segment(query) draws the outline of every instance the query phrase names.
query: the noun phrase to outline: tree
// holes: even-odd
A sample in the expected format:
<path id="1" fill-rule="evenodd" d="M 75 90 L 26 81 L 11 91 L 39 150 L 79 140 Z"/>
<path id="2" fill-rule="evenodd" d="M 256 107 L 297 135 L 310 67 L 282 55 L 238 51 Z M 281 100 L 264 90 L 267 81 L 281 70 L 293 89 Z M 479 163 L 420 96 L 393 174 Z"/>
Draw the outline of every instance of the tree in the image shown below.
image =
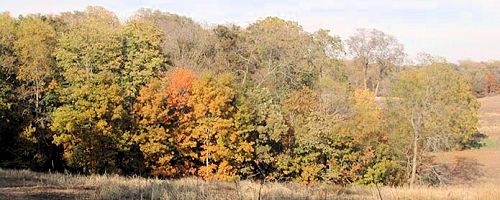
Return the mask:
<path id="1" fill-rule="evenodd" d="M 469 148 L 474 146 L 475 142 L 472 136 L 477 132 L 478 122 L 477 111 L 480 105 L 472 94 L 468 82 L 451 68 L 445 64 L 435 64 L 430 66 L 404 72 L 398 81 L 391 90 L 391 96 L 388 97 L 387 114 L 389 120 L 388 125 L 394 138 L 399 138 L 395 143 L 401 142 L 401 136 L 408 149 L 413 149 L 409 152 L 411 159 L 407 165 L 411 165 L 411 169 L 409 173 L 409 181 L 410 187 L 414 186 L 417 177 L 417 171 L 422 154 L 427 151 L 444 150 L 454 148 Z"/>
<path id="2" fill-rule="evenodd" d="M 435 56 L 431 54 L 424 52 L 422 52 L 417 54 L 416 63 L 417 61 L 416 65 L 422 67 L 434 64 L 440 63 L 442 64 L 447 63 L 446 58 L 438 56 Z"/>
<path id="3" fill-rule="evenodd" d="M 486 95 L 485 89 L 486 89 L 485 84 L 487 83 L 486 79 L 490 73 L 494 76 L 495 72 L 495 64 L 492 62 L 477 62 L 468 60 L 464 60 L 459 62 L 459 63 L 455 68 L 457 71 L 468 79 L 476 96 Z M 498 64 L 496 68 L 500 69 Z"/>
<path id="4" fill-rule="evenodd" d="M 251 159 L 248 159 L 239 166 L 238 170 L 242 177 L 247 178 L 269 180 L 276 180 L 284 177 L 277 169 L 277 164 L 284 149 L 284 140 L 288 136 L 289 126 L 286 122 L 282 106 L 272 97 L 269 90 L 265 88 L 247 87 L 240 90 L 238 94 L 237 105 L 238 113 L 234 116 L 237 130 L 243 131 L 250 135 L 248 139 L 253 142 L 253 146 L 254 150 Z"/>
<path id="5" fill-rule="evenodd" d="M 217 77 L 213 75 L 206 74 L 194 83 L 193 88 L 193 92 L 189 102 L 193 109 L 193 115 L 194 119 L 193 123 L 191 136 L 196 139 L 201 151 L 198 156 L 199 161 L 204 162 L 205 166 L 201 167 L 199 171 L 199 175 L 209 179 L 222 179 L 224 180 L 236 178 L 238 165 L 250 159 L 253 154 L 253 142 L 248 139 L 248 132 L 235 129 L 238 125 L 238 120 L 234 117 L 243 116 L 236 108 L 236 92 L 234 86 L 234 77 L 226 74 Z"/>
<path id="6" fill-rule="evenodd" d="M 126 96 L 130 98 L 130 105 L 138 94 L 139 88 L 148 83 L 150 79 L 156 76 L 158 71 L 164 70 L 165 63 L 165 59 L 162 52 L 161 46 L 164 40 L 162 31 L 156 26 L 150 22 L 142 20 L 133 20 L 128 22 L 122 28 L 124 43 L 123 68 L 121 76 L 120 74 L 121 81 L 120 81 L 124 88 Z"/>
<path id="7" fill-rule="evenodd" d="M 209 31 L 204 29 L 201 25 L 193 21 L 192 19 L 174 14 L 147 9 L 140 9 L 133 18 L 151 22 L 161 29 L 163 34 L 162 36 L 164 39 L 162 43 L 163 52 L 169 59 L 170 66 L 188 68 L 198 71 L 213 68 L 212 62 L 213 64 L 215 38 Z"/>
<path id="8" fill-rule="evenodd" d="M 52 142 L 52 134 L 46 124 L 51 121 L 50 114 L 57 103 L 57 96 L 55 92 L 57 85 L 56 78 L 58 75 L 55 69 L 55 59 L 53 54 L 57 46 L 57 35 L 55 30 L 47 18 L 39 15 L 29 15 L 19 18 L 16 34 L 17 39 L 14 43 L 14 48 L 17 59 L 15 70 L 18 83 L 16 90 L 18 109 L 22 116 L 21 124 L 17 125 L 23 130 L 16 134 L 18 140 L 14 143 L 17 147 L 13 148 L 18 154 L 17 159 L 24 163 L 29 163 L 30 168 L 38 169 L 50 167 L 52 170 L 60 159 L 60 151 Z"/>
<path id="9" fill-rule="evenodd" d="M 498 91 L 498 84 L 495 77 L 492 73 L 488 73 L 486 76 L 485 80 L 484 89 L 483 91 L 485 95 L 494 94 Z"/>
<path id="10" fill-rule="evenodd" d="M 312 48 L 313 40 L 311 36 L 306 32 L 295 22 L 283 20 L 275 17 L 269 17 L 263 20 L 260 20 L 252 24 L 245 30 L 247 39 L 246 43 L 248 51 L 249 66 L 248 70 L 252 75 L 252 79 L 257 83 L 257 87 L 266 87 L 280 94 L 287 91 L 299 89 L 303 86 L 311 86 L 318 75 L 315 65 L 311 64 L 314 60 L 313 54 L 312 50 L 320 49 L 323 53 L 324 49 L 318 48 Z"/>
<path id="11" fill-rule="evenodd" d="M 238 79 L 241 79 L 239 84 L 244 85 L 251 81 L 251 76 L 253 72 L 253 68 L 250 64 L 248 45 L 246 45 L 246 36 L 241 28 L 237 26 L 233 25 L 227 26 L 219 25 L 213 29 L 213 31 L 217 40 L 215 46 L 215 52 L 214 63 L 217 67 L 213 69 L 215 72 L 220 73 L 229 72 L 235 74 Z"/>
<path id="12" fill-rule="evenodd" d="M 39 17 L 35 16 L 28 16 L 20 21 L 17 33 L 17 38 L 15 45 L 16 53 L 20 64 L 16 78 L 23 82 L 29 96 L 32 96 L 32 100 L 28 102 L 33 102 L 34 108 L 35 124 L 45 128 L 46 114 L 42 109 L 40 104 L 44 94 L 47 91 L 49 82 L 51 82 L 53 77 L 54 58 L 52 56 L 55 47 L 56 39 L 56 32 L 50 25 Z"/>
<path id="13" fill-rule="evenodd" d="M 13 91 L 14 87 L 13 83 L 15 78 L 15 74 L 16 70 L 14 66 L 16 61 L 15 50 L 14 45 L 16 38 L 16 29 L 15 20 L 8 15 L 10 14 L 3 12 L 5 13 L 0 13 L 0 25 L 3 29 L 0 29 L 0 84 L 2 89 L 0 91 L 0 110 L 2 110 L 0 117 L 5 118 L 11 108 Z"/>
<path id="14" fill-rule="evenodd" d="M 18 85 L 18 80 L 16 80 L 17 62 L 14 45 L 16 38 L 16 20 L 10 17 L 9 13 L 4 12 L 0 14 L 0 40 L 0 154 L 1 160 L 3 166 L 7 165 L 7 160 L 18 157 L 14 152 L 15 151 L 13 143 L 15 143 L 19 132 L 20 127 L 22 128 L 21 112 L 18 108 L 19 101 L 17 99 L 17 94 L 16 89 Z"/>
<path id="15" fill-rule="evenodd" d="M 15 49 L 14 44 L 16 40 L 16 20 L 11 17 L 8 12 L 2 12 L 0 15 L 0 24 L 2 28 L 0 31 L 0 66 L 2 71 L 7 75 L 13 75 L 16 71 L 15 67 L 16 63 Z M 2 80 L 6 81 L 15 77 L 6 76 L 8 77 L 2 77 Z"/>
<path id="16" fill-rule="evenodd" d="M 58 90 L 61 105 L 52 114 L 52 121 L 51 128 L 54 132 L 54 143 L 64 148 L 64 157 L 68 162 L 69 166 L 93 173 L 114 172 L 120 172 L 120 162 L 127 162 L 127 156 L 119 157 L 128 150 L 127 124 L 122 120 L 126 118 L 127 113 L 124 107 L 123 91 L 119 84 L 120 67 L 122 62 L 122 41 L 118 28 L 118 19 L 110 12 L 98 7 L 88 7 L 79 20 L 74 24 L 63 34 L 56 54 L 58 65 L 62 75 L 61 86 Z"/>
<path id="17" fill-rule="evenodd" d="M 81 169 L 88 173 L 120 172 L 119 153 L 127 150 L 126 141 L 125 129 L 121 128 L 124 124 L 122 120 L 126 114 L 123 108 L 123 100 L 120 87 L 109 77 L 113 77 L 111 73 L 96 74 L 94 78 L 87 80 L 85 84 L 66 88 L 61 92 L 63 96 L 62 101 L 63 105 L 57 108 L 52 114 L 52 119 L 51 130 L 55 132 L 53 142 L 57 145 L 61 145 L 64 149 L 64 157 L 68 162 L 69 166 L 77 169 Z"/>
<path id="18" fill-rule="evenodd" d="M 398 42 L 397 39 L 378 30 L 372 29 L 373 30 L 362 29 L 358 29 L 357 33 L 349 38 L 347 41 L 350 53 L 358 63 L 358 64 L 362 70 L 363 86 L 366 90 L 368 88 L 369 68 L 373 67 L 375 72 L 374 74 L 376 81 L 375 87 L 372 89 L 377 96 L 380 84 L 392 71 L 397 70 L 398 65 L 402 64 L 405 54 L 403 45 Z"/>
<path id="19" fill-rule="evenodd" d="M 134 141 L 139 144 L 140 149 L 146 160 L 146 166 L 152 169 L 153 174 L 169 177 L 173 177 L 193 175 L 196 173 L 196 163 L 191 161 L 196 158 L 196 141 L 192 139 L 190 133 L 193 110 L 188 101 L 192 93 L 192 86 L 196 78 L 193 72 L 180 68 L 176 68 L 165 77 L 161 79 L 155 79 L 141 89 L 140 94 L 134 107 L 136 118 L 138 122 L 140 130 L 134 137 Z"/>
<path id="20" fill-rule="evenodd" d="M 352 106 L 352 110 L 355 116 L 349 120 L 351 124 L 350 126 L 352 130 L 351 131 L 356 135 L 353 135 L 357 140 L 366 142 L 373 139 L 377 140 L 385 137 L 381 134 L 382 116 L 380 109 L 376 103 L 374 94 L 368 90 L 362 89 L 356 89 L 354 92 L 354 101 Z"/>
<path id="21" fill-rule="evenodd" d="M 79 20 L 70 26 L 68 32 L 63 33 L 60 43 L 61 47 L 57 50 L 56 55 L 58 64 L 66 81 L 84 83 L 86 80 L 91 79 L 93 74 L 97 74 L 104 71 L 118 72 L 122 62 L 122 39 L 119 33 L 118 28 L 119 23 L 117 18 L 114 14 L 99 7 L 87 7 L 86 11 L 81 15 Z"/>
<path id="22" fill-rule="evenodd" d="M 335 78 L 340 78 L 343 74 L 340 63 L 341 57 L 344 53 L 344 48 L 342 44 L 339 36 L 334 36 L 330 35 L 330 30 L 321 29 L 312 34 L 314 45 L 314 49 L 312 57 L 315 60 L 311 63 L 315 64 L 314 68 L 319 71 L 319 77 L 323 78 L 328 75 L 332 76 L 339 76 Z"/>

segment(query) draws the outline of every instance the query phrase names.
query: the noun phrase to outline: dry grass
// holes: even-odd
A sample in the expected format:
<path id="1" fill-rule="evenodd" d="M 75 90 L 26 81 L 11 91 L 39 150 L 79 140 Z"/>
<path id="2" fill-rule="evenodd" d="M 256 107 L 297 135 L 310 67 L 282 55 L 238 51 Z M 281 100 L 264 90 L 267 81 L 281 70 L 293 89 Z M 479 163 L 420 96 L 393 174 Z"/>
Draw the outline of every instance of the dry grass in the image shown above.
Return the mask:
<path id="1" fill-rule="evenodd" d="M 250 181 L 222 182 L 213 181 L 207 182 L 200 179 L 188 178 L 177 180 L 169 180 L 149 179 L 138 177 L 125 177 L 113 175 L 99 175 L 84 176 L 54 173 L 40 173 L 23 170 L 12 170 L 0 169 L 0 199 L 126 199 L 229 199 L 233 200 L 240 199 L 260 199 L 280 199 L 376 199 L 372 190 L 368 188 L 355 187 L 345 188 L 323 184 L 323 185 L 308 186 L 292 183 L 269 183 L 261 184 Z"/>
<path id="2" fill-rule="evenodd" d="M 419 187 L 414 189 L 404 188 L 403 187 L 393 188 L 386 187 L 382 188 L 382 195 L 383 199 L 411 199 L 420 200 L 443 199 L 470 200 L 495 200 L 500 199 L 500 188 L 497 184 L 489 183 L 478 184 L 470 185 L 457 185 L 442 187 Z"/>
<path id="3" fill-rule="evenodd" d="M 261 199 L 379 199 L 378 189 L 371 187 L 342 187 L 331 185 L 318 185 L 308 186 L 292 183 L 269 183 L 261 184 L 250 181 L 226 182 L 206 182 L 199 179 L 189 178 L 178 180 L 168 180 L 148 179 L 137 177 L 124 177 L 112 175 L 93 176 L 84 176 L 55 173 L 38 173 L 25 170 L 10 170 L 0 169 L 0 199 L 8 199 L 12 200 L 21 199 L 229 199 L 234 200 L 259 199 L 259 194 Z M 474 184 L 472 185 L 460 185 L 445 187 L 422 187 L 411 189 L 404 187 L 386 187 L 380 188 L 382 199 L 496 199 L 500 198 L 500 186 L 493 184 Z"/>

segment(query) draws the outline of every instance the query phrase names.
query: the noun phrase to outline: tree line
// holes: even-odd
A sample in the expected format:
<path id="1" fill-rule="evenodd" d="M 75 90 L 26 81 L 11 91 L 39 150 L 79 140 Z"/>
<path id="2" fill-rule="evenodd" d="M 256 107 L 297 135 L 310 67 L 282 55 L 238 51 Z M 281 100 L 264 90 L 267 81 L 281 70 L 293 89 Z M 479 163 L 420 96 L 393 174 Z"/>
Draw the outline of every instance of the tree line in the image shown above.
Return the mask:
<path id="1" fill-rule="evenodd" d="M 68 12 L 52 15 L 32 14 L 15 18 L 6 13 L 0 14 L 0 167 L 29 168 L 36 170 L 67 170 L 80 173 L 114 173 L 126 175 L 136 174 L 166 178 L 178 178 L 192 176 L 218 180 L 257 179 L 273 181 L 328 182 L 339 184 L 376 184 L 399 185 L 433 179 L 427 169 L 431 161 L 426 152 L 479 147 L 477 110 L 479 106 L 475 95 L 495 94 L 498 90 L 496 84 L 500 74 L 498 62 L 481 63 L 481 70 L 472 62 L 453 65 L 440 58 L 424 54 L 417 64 L 408 64 L 403 46 L 394 37 L 377 30 L 360 29 L 345 41 L 326 30 L 309 33 L 296 23 L 270 16 L 244 27 L 233 25 L 201 25 L 186 17 L 154 10 L 142 9 L 122 24 L 112 12 L 100 7 L 89 7 L 82 11 Z"/>

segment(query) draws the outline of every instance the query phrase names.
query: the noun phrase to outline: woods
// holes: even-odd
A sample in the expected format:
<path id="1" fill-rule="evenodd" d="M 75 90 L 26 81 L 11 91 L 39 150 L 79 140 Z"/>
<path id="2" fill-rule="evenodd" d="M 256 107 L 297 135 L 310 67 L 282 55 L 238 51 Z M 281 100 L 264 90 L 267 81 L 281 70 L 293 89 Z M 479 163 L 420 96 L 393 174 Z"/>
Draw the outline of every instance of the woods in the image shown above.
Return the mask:
<path id="1" fill-rule="evenodd" d="M 396 185 L 427 183 L 422 177 L 428 152 L 481 147 L 478 137 L 477 97 L 499 93 L 500 61 L 477 63 L 468 60 L 455 65 L 430 56 L 418 64 L 408 62 L 403 45 L 394 37 L 377 30 L 360 29 L 355 35 L 344 40 L 327 29 L 309 33 L 296 22 L 270 17 L 258 20 L 245 27 L 230 25 L 203 26 L 189 18 L 155 10 L 142 9 L 123 23 L 111 12 L 101 7 L 89 7 L 84 11 L 67 12 L 54 15 L 32 15 L 13 17 L 6 13 L 0 14 L 0 167 L 25 168 L 41 171 L 56 170 L 87 174 L 113 173 L 123 175 L 156 176 L 162 178 L 202 177 L 207 180 L 240 180 L 291 181 L 303 183 L 326 182 L 342 185 L 361 184 Z"/>

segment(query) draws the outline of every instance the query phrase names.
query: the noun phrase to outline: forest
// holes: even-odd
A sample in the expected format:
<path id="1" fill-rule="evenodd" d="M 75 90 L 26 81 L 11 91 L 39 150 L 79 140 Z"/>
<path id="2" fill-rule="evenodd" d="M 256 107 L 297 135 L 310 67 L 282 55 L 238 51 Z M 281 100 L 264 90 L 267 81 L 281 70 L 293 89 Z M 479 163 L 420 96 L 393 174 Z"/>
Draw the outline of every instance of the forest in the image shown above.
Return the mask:
<path id="1" fill-rule="evenodd" d="M 298 23 L 274 17 L 259 19 L 244 27 L 231 24 L 217 25 L 201 24 L 187 17 L 151 9 L 141 9 L 125 21 L 120 21 L 115 14 L 101 7 L 88 7 L 83 11 L 66 12 L 50 15 L 32 14 L 15 17 L 6 12 L 0 14 L 0 167 L 86 174 L 112 174 L 170 179 L 198 177 L 208 180 L 260 180 L 282 182 L 314 183 L 319 182 L 341 185 L 399 185 L 438 184 L 441 171 L 434 168 L 431 152 L 480 148 L 484 137 L 478 130 L 478 98 L 500 93 L 500 61 L 464 61 L 449 63 L 443 58 L 426 53 L 420 53 L 417 59 L 410 59 L 405 52 L 404 47 L 395 37 L 375 29 L 359 29 L 349 38 L 341 38 L 332 30 L 305 31 Z"/>

